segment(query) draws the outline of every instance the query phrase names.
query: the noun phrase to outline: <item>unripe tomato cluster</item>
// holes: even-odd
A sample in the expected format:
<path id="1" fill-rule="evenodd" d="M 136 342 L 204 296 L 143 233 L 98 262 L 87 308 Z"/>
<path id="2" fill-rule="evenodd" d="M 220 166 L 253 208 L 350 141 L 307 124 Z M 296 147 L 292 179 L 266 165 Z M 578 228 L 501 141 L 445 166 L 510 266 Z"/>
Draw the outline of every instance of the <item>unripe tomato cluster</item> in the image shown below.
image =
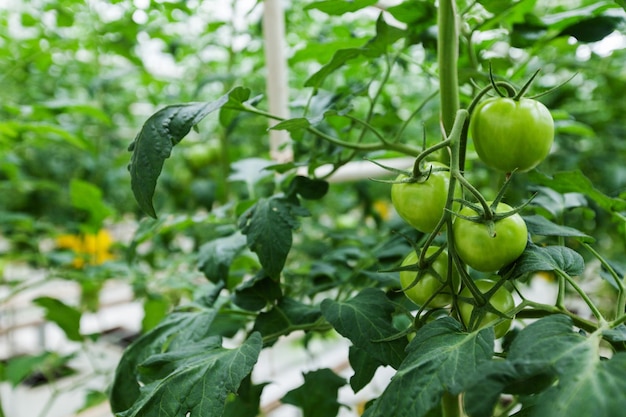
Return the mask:
<path id="1" fill-rule="evenodd" d="M 473 288 L 461 285 L 460 273 L 451 263 L 447 251 L 435 246 L 429 246 L 421 258 L 419 252 L 411 251 L 402 262 L 400 270 L 400 282 L 406 296 L 422 308 L 441 308 L 453 305 L 459 317 L 467 327 L 473 329 L 496 323 L 494 329 L 496 337 L 502 337 L 511 326 L 511 319 L 506 316 L 515 306 L 511 293 L 502 284 L 492 291 L 500 277 L 495 275 L 473 281 Z M 554 137 L 554 123 L 549 111 L 543 104 L 531 99 L 516 99 L 499 97 L 486 100 L 479 104 L 471 115 L 470 130 L 476 151 L 483 162 L 490 167 L 507 173 L 528 171 L 538 165 L 549 153 Z M 505 203 L 499 203 L 494 208 L 491 202 L 486 202 L 492 212 L 482 213 L 467 205 L 459 210 L 456 205 L 452 205 L 453 216 L 451 236 L 454 253 L 464 264 L 479 272 L 493 274 L 517 260 L 525 250 L 528 238 L 528 230 L 523 218 Z M 445 165 L 432 161 L 422 170 L 431 173 L 415 179 L 401 173 L 391 187 L 391 198 L 398 215 L 421 233 L 439 232 L 443 225 L 442 219 L 446 212 L 451 174 Z M 455 199 L 461 199 L 461 189 L 457 187 L 454 193 Z"/>

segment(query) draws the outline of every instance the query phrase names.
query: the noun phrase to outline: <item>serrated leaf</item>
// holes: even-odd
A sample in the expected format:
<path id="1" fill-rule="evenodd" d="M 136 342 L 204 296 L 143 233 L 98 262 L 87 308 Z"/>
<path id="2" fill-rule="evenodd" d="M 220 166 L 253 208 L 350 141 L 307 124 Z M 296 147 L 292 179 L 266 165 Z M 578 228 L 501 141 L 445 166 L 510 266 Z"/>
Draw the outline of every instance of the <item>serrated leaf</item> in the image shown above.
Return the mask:
<path id="1" fill-rule="evenodd" d="M 609 197 L 594 187 L 592 182 L 579 170 L 556 173 L 553 177 L 534 171 L 529 173 L 531 181 L 538 185 L 542 185 L 562 193 L 574 192 L 583 194 L 592 200 L 601 207 L 609 212 L 617 212 L 626 210 L 626 200 L 619 198 Z"/>
<path id="2" fill-rule="evenodd" d="M 216 239 L 203 244 L 199 249 L 198 258 L 199 268 L 204 274 L 206 278 L 215 283 L 222 282 L 227 282 L 231 265 L 236 256 L 245 248 L 246 242 L 246 237 L 237 231 L 232 235 Z"/>
<path id="3" fill-rule="evenodd" d="M 472 382 L 472 378 L 479 364 L 490 359 L 493 355 L 494 335 L 491 327 L 472 333 L 464 333 L 459 322 L 449 317 L 433 321 L 421 328 L 407 348 L 408 354 L 388 386 L 374 404 L 366 410 L 362 417 L 424 417 L 435 407 L 439 405 L 445 391 L 456 395 Z"/>
<path id="4" fill-rule="evenodd" d="M 626 405 L 626 381 L 623 377 L 626 371 L 626 353 L 620 351 L 608 360 L 601 360 L 600 355 L 600 332 L 587 337 L 573 331 L 573 324 L 570 318 L 563 315 L 556 315 L 540 319 L 521 331 L 512 343 L 505 364 L 501 361 L 494 361 L 483 364 L 475 374 L 474 385 L 468 389 L 465 395 L 466 410 L 471 417 L 489 416 L 500 393 L 511 391 L 510 387 L 518 387 L 525 381 L 526 388 L 534 391 L 531 402 L 525 403 L 520 415 L 535 417 L 551 416 L 556 417 L 582 417 L 592 415 L 616 417 L 621 416 Z M 542 386 L 528 387 L 528 375 L 544 375 L 548 378 Z M 550 380 L 551 374 L 554 378 L 556 382 Z M 505 368 L 509 372 L 501 372 Z"/>
<path id="5" fill-rule="evenodd" d="M 309 4 L 304 7 L 304 10 L 316 9 L 329 15 L 341 15 L 349 12 L 353 12 L 377 3 L 377 0 L 326 0 L 322 1 L 317 1 Z"/>
<path id="6" fill-rule="evenodd" d="M 40 297 L 33 300 L 33 303 L 41 307 L 45 310 L 45 319 L 58 325 L 69 340 L 81 342 L 83 338 L 80 332 L 80 322 L 82 314 L 79 310 L 66 304 L 59 300 L 51 297 Z"/>
<path id="7" fill-rule="evenodd" d="M 115 412 L 120 412 L 131 408 L 140 394 L 140 386 L 138 380 L 138 365 L 152 355 L 168 349 L 174 349 L 189 344 L 200 343 L 211 334 L 211 325 L 216 315 L 216 311 L 211 308 L 196 308 L 185 311 L 177 311 L 169 315 L 154 328 L 133 342 L 124 352 L 117 366 L 110 395 L 111 408 Z"/>
<path id="8" fill-rule="evenodd" d="M 156 213 L 152 203 L 152 199 L 155 191 L 157 180 L 161 172 L 165 159 L 169 158 L 173 147 L 177 144 L 190 132 L 191 128 L 197 124 L 210 113 L 222 107 L 229 99 L 229 93 L 212 102 L 199 102 L 173 105 L 165 107 L 154 114 L 147 120 L 129 148 L 132 153 L 129 169 L 131 177 L 131 187 L 135 197 L 141 209 L 150 216 L 156 218 Z"/>
<path id="9" fill-rule="evenodd" d="M 407 344 L 406 338 L 398 338 L 393 340 L 381 341 L 395 335 L 399 332 L 392 324 L 392 317 L 395 307 L 381 290 L 370 288 L 366 288 L 351 299 L 341 302 L 328 299 L 324 300 L 321 305 L 322 314 L 341 335 L 351 340 L 354 345 L 368 353 L 372 357 L 386 365 L 390 365 L 397 369 L 400 365 L 405 356 L 404 350 Z"/>
<path id="10" fill-rule="evenodd" d="M 275 196 L 267 199 L 261 199 L 241 216 L 239 223 L 241 232 L 246 235 L 249 248 L 256 253 L 263 268 L 270 277 L 274 279 L 279 278 L 292 244 L 292 230 L 300 226 L 297 217 L 309 215 L 309 211 L 298 205 L 298 201 L 280 196 Z"/>
<path id="11" fill-rule="evenodd" d="M 595 242 L 594 238 L 574 228 L 555 224 L 544 217 L 539 215 L 535 215 L 531 216 L 523 216 L 524 220 L 531 235 L 548 236 L 555 236 L 576 238 L 584 242 Z"/>
<path id="12" fill-rule="evenodd" d="M 258 358 L 262 345 L 261 334 L 253 333 L 242 345 L 235 349 L 225 349 L 215 344 L 211 338 L 196 344 L 190 343 L 178 349 L 151 356 L 140 365 L 141 371 L 159 377 L 143 386 L 139 397 L 130 409 L 119 414 L 120 417 L 135 417 L 144 416 L 163 417 L 186 416 L 222 417 L 228 394 L 236 392 L 242 380 L 250 373 Z"/>
<path id="13" fill-rule="evenodd" d="M 515 262 L 512 275 L 515 277 L 531 272 L 560 270 L 571 276 L 581 275 L 584 269 L 584 260 L 580 254 L 570 248 L 562 246 L 553 246 L 541 247 L 531 244 L 529 244 L 521 256 Z"/>
<path id="14" fill-rule="evenodd" d="M 295 405 L 303 410 L 303 417 L 323 417 L 336 416 L 339 410 L 340 405 L 337 399 L 339 388 L 345 385 L 345 380 L 337 375 L 330 369 L 324 368 L 304 374 L 304 383 L 299 387 L 286 393 L 281 400 L 283 403 Z"/>

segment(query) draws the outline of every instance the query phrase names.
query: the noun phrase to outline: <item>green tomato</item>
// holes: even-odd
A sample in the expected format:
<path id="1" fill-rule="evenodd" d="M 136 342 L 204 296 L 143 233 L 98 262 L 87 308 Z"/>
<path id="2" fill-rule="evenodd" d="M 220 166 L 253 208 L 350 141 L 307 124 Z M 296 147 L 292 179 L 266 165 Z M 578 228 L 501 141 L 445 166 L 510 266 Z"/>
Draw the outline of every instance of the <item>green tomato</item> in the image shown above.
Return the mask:
<path id="1" fill-rule="evenodd" d="M 437 257 L 431 265 L 429 270 L 424 271 L 420 274 L 416 271 L 400 271 L 400 281 L 403 289 L 408 288 L 404 291 L 406 296 L 419 306 L 423 306 L 442 286 L 448 275 L 448 256 L 447 251 L 443 250 Z M 452 300 L 452 295 L 450 287 L 446 286 L 436 295 L 429 301 L 429 307 L 438 308 L 451 304 Z M 416 264 L 419 258 L 417 252 L 413 251 L 406 256 L 402 263 L 402 266 L 408 266 Z M 458 291 L 460 280 L 457 270 L 453 270 L 452 275 L 452 280 L 454 287 L 454 292 Z M 433 255 L 440 249 L 431 245 L 426 252 L 426 258 Z M 419 276 L 419 281 L 411 287 L 413 283 Z"/>
<path id="2" fill-rule="evenodd" d="M 475 222 L 458 217 L 454 220 L 453 227 L 454 242 L 457 253 L 464 262 L 475 270 L 485 272 L 494 272 L 516 260 L 523 252 L 527 244 L 528 236 L 527 225 L 518 213 L 495 222 L 494 226 L 495 236 L 491 236 L 488 224 Z M 479 214 L 469 207 L 464 207 L 458 214 L 471 217 Z M 496 213 L 503 213 L 513 209 L 506 204 L 500 202 L 496 209 Z"/>
<path id="3" fill-rule="evenodd" d="M 506 172 L 512 172 L 515 168 L 520 172 L 528 171 L 543 161 L 550 151 L 554 137 L 554 121 L 548 109 L 541 103 L 535 100 L 523 98 L 518 100 L 498 97 L 488 99 L 479 104 L 472 113 L 470 124 L 470 130 L 476 151 L 481 160 L 490 167 Z"/>
<path id="4" fill-rule="evenodd" d="M 475 325 L 471 321 L 473 312 L 476 307 L 472 304 L 463 300 L 462 298 L 473 299 L 470 289 L 466 287 L 460 293 L 459 308 L 459 312 L 464 324 L 473 328 L 482 328 L 495 321 L 502 318 L 502 317 L 493 312 L 486 311 L 480 320 L 479 324 Z M 513 309 L 515 305 L 512 294 L 502 285 L 492 295 L 489 302 L 493 308 L 505 314 Z M 512 319 L 505 319 L 494 326 L 495 337 L 498 338 L 504 336 L 511 326 Z M 497 282 L 490 279 L 481 279 L 473 281 L 482 294 L 486 294 Z"/>
<path id="5" fill-rule="evenodd" d="M 391 199 L 395 209 L 402 219 L 419 231 L 426 233 L 433 232 L 436 226 L 444 213 L 447 198 L 449 183 L 449 172 L 445 171 L 432 171 L 428 179 L 422 182 L 404 183 L 394 183 L 391 188 Z M 429 170 L 431 165 L 434 168 L 447 168 L 445 165 L 437 162 L 428 163 L 424 171 Z M 400 181 L 408 177 L 401 173 L 396 180 Z M 454 194 L 459 198 L 461 194 L 460 187 L 456 189 Z"/>

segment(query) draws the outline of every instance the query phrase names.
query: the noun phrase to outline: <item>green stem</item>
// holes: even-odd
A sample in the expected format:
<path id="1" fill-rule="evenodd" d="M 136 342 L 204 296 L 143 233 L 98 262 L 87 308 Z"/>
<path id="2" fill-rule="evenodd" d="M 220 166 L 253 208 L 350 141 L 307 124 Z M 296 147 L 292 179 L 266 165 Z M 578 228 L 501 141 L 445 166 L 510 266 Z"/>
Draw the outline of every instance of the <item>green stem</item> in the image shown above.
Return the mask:
<path id="1" fill-rule="evenodd" d="M 348 149 L 352 149 L 365 152 L 370 152 L 380 150 L 391 150 L 411 156 L 417 156 L 421 153 L 421 149 L 401 143 L 379 142 L 381 143 L 366 143 L 368 144 L 350 142 L 344 141 L 329 135 L 312 126 L 310 126 L 305 129 L 315 135 L 328 142 Z M 238 107 L 234 109 L 240 110 L 275 120 L 280 121 L 285 121 L 286 119 L 248 105 L 244 105 L 244 108 Z"/>
<path id="2" fill-rule="evenodd" d="M 600 261 L 602 265 L 611 275 L 616 283 L 618 287 L 618 299 L 616 307 L 615 317 L 616 319 L 620 317 L 625 313 L 626 307 L 626 294 L 623 281 L 622 283 L 623 278 L 619 276 L 612 266 L 594 249 L 587 243 L 583 243 L 583 246 L 588 250 Z"/>
<path id="3" fill-rule="evenodd" d="M 445 133 L 449 136 L 451 132 L 459 105 L 458 77 L 457 68 L 459 49 L 458 25 L 455 0 L 439 0 L 438 25 L 439 30 L 437 46 L 438 50 L 438 61 L 440 92 L 441 118 Z"/>
<path id="4" fill-rule="evenodd" d="M 598 325 L 591 321 L 582 318 L 568 310 L 553 305 L 538 303 L 528 300 L 526 300 L 517 308 L 521 309 L 514 315 L 519 319 L 536 319 L 545 317 L 556 314 L 562 314 L 568 316 L 573 321 L 574 325 L 590 333 L 594 332 L 598 329 Z M 531 307 L 531 309 L 526 309 L 526 307 Z"/>
<path id="5" fill-rule="evenodd" d="M 601 325 L 605 325 L 606 321 L 601 313 L 592 301 L 584 291 L 574 280 L 574 279 L 564 272 L 557 269 L 555 272 L 557 275 L 561 276 L 570 284 L 583 300 L 587 305 L 590 309 L 592 313 L 600 323 Z"/>

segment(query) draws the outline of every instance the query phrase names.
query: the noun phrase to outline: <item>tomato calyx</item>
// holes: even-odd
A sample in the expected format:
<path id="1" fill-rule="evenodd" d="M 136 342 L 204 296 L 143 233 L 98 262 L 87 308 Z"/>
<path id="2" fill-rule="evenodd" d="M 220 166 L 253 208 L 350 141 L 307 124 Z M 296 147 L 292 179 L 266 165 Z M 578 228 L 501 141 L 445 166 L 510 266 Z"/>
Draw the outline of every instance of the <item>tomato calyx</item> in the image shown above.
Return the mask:
<path id="1" fill-rule="evenodd" d="M 458 294 L 458 301 L 459 305 L 464 304 L 471 305 L 471 315 L 468 316 L 467 311 L 461 311 L 461 316 L 465 318 L 467 328 L 472 331 L 482 327 L 486 324 L 485 320 L 489 317 L 488 321 L 493 321 L 497 320 L 495 327 L 497 338 L 508 330 L 511 321 L 515 315 L 514 311 L 515 305 L 509 290 L 505 288 L 506 279 L 498 276 L 494 276 L 489 279 L 483 279 L 476 281 L 469 280 L 466 287 Z M 505 324 L 508 320 L 509 324 Z"/>

